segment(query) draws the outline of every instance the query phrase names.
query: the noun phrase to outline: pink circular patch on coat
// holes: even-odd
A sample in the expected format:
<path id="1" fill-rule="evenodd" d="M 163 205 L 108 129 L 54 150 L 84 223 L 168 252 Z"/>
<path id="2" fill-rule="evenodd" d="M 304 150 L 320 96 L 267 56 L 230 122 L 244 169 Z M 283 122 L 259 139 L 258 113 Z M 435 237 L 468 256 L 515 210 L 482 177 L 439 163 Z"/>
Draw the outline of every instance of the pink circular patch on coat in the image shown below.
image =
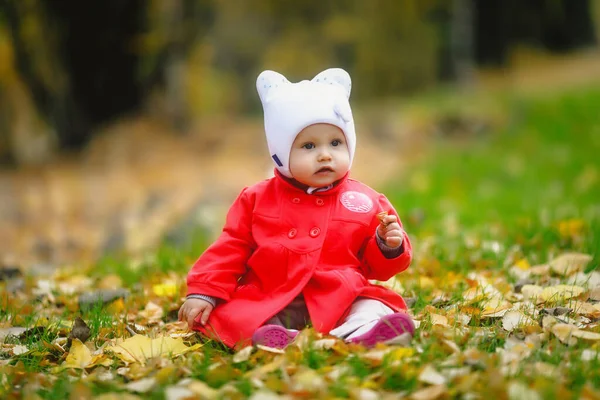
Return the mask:
<path id="1" fill-rule="evenodd" d="M 371 199 L 366 195 L 362 193 L 354 191 L 348 191 L 341 194 L 340 201 L 344 207 L 351 211 L 359 213 L 366 213 L 373 209 L 373 203 Z"/>

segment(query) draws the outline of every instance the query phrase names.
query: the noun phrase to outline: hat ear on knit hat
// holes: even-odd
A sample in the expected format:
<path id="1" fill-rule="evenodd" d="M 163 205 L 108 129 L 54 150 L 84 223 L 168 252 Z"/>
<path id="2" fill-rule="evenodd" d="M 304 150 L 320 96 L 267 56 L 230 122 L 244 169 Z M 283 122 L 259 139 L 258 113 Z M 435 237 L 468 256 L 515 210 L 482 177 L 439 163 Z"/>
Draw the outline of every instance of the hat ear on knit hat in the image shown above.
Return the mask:
<path id="1" fill-rule="evenodd" d="M 331 68 L 317 74 L 311 81 L 306 80 L 296 83 L 292 83 L 281 74 L 270 70 L 264 71 L 258 76 L 256 84 L 258 93 L 262 103 L 264 112 L 265 132 L 270 153 L 276 167 L 284 176 L 292 177 L 289 168 L 289 158 L 291 147 L 298 133 L 308 126 L 319 123 L 324 123 L 336 126 L 342 130 L 345 136 L 348 147 L 351 165 L 355 150 L 356 141 L 354 124 L 349 99 L 351 91 L 351 78 L 345 70 L 338 68 Z"/>

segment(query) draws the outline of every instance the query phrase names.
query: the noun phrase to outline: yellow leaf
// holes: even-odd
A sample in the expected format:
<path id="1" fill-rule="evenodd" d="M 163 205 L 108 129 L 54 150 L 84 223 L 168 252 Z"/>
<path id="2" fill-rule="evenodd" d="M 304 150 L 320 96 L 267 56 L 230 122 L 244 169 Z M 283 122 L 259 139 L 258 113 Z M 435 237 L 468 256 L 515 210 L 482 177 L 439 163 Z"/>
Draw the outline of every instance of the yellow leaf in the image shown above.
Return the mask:
<path id="1" fill-rule="evenodd" d="M 539 286 L 535 285 L 524 285 L 521 290 L 521 292 L 523 295 L 524 300 L 528 301 L 537 302 L 538 302 L 540 298 L 543 291 L 543 288 Z"/>
<path id="2" fill-rule="evenodd" d="M 74 368 L 83 369 L 87 368 L 90 364 L 92 360 L 92 356 L 90 350 L 78 339 L 73 339 L 71 347 L 65 361 L 62 365 L 62 367 L 67 368 Z"/>
<path id="3" fill-rule="evenodd" d="M 530 267 L 530 265 L 527 259 L 521 259 L 515 263 L 515 266 L 520 269 L 523 270 L 528 270 Z"/>
<path id="4" fill-rule="evenodd" d="M 585 290 L 581 287 L 573 285 L 557 285 L 544 288 L 540 296 L 541 299 L 546 302 L 558 302 L 578 296 L 582 294 Z"/>
<path id="5" fill-rule="evenodd" d="M 575 313 L 579 315 L 583 315 L 587 317 L 595 319 L 600 317 L 600 310 L 590 303 L 578 301 L 573 301 L 568 304 L 572 308 Z"/>
<path id="6" fill-rule="evenodd" d="M 556 323 L 551 329 L 552 333 L 563 343 L 573 345 L 577 343 L 577 340 L 573 337 L 573 333 L 579 329 L 576 326 L 568 324 L 560 323 Z"/>
<path id="7" fill-rule="evenodd" d="M 181 338 L 172 338 L 168 336 L 151 339 L 142 335 L 134 335 L 134 336 L 106 348 L 114 353 L 122 360 L 127 363 L 132 363 L 137 362 L 144 364 L 147 359 L 157 357 L 165 357 L 170 356 L 174 357 L 196 349 L 202 346 L 200 343 L 190 347 L 186 346 Z"/>
<path id="8" fill-rule="evenodd" d="M 153 290 L 154 294 L 158 296 L 171 297 L 175 296 L 178 292 L 178 287 L 175 282 L 169 281 L 167 282 L 153 285 Z"/>
<path id="9" fill-rule="evenodd" d="M 580 330 L 578 329 L 572 333 L 572 336 L 586 340 L 599 341 L 600 341 L 600 333 L 593 332 L 589 331 Z"/>

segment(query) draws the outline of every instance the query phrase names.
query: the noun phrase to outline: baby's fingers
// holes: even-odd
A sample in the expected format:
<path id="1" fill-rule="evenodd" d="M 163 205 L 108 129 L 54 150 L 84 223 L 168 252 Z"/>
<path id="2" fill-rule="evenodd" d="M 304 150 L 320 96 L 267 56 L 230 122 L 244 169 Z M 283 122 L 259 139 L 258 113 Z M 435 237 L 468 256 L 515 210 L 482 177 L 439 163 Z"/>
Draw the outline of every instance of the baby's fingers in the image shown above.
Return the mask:
<path id="1" fill-rule="evenodd" d="M 187 320 L 189 329 L 192 329 L 193 327 L 195 318 L 196 318 L 201 311 L 201 309 L 195 308 L 194 308 L 187 313 Z"/>
<path id="2" fill-rule="evenodd" d="M 207 321 L 212 310 L 212 307 L 206 307 L 202 313 L 201 321 L 202 325 L 205 325 Z"/>

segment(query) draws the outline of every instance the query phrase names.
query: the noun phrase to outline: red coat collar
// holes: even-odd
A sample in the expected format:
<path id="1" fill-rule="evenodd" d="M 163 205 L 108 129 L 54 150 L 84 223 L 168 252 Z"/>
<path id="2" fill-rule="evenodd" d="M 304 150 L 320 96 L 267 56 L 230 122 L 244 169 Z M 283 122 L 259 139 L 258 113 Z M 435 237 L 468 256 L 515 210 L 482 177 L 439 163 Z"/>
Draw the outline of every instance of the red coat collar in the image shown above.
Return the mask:
<path id="1" fill-rule="evenodd" d="M 276 169 L 274 171 L 276 181 L 281 185 L 290 190 L 297 191 L 307 194 L 307 190 L 309 186 L 301 183 L 292 178 L 289 178 L 283 175 Z M 348 178 L 350 172 L 348 171 L 344 176 L 333 184 L 333 188 L 326 191 L 312 193 L 312 195 L 326 196 L 337 193 L 342 185 Z"/>

